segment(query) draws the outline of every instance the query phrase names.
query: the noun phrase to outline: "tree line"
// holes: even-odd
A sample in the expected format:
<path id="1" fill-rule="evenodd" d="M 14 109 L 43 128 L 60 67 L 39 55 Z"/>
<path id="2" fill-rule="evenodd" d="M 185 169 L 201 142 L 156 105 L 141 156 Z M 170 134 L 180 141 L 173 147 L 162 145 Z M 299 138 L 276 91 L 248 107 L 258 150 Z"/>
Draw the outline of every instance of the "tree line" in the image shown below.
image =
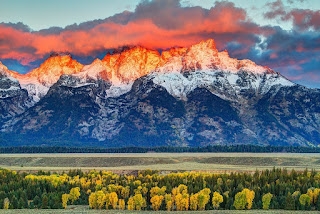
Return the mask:
<path id="1" fill-rule="evenodd" d="M 204 210 L 223 209 L 228 210 L 267 209 L 306 210 L 320 210 L 320 172 L 306 170 L 302 172 L 274 168 L 270 170 L 257 171 L 253 173 L 246 172 L 218 173 L 183 172 L 160 175 L 158 171 L 150 170 L 141 171 L 134 175 L 120 175 L 104 171 L 96 171 L 84 172 L 80 170 L 73 170 L 66 173 L 55 173 L 40 171 L 34 174 L 24 172 L 19 173 L 5 169 L 0 169 L 0 208 L 7 209 L 20 209 L 24 208 L 33 209 L 61 209 L 66 208 L 70 205 L 88 205 L 93 209 L 148 210 Z"/>
<path id="2" fill-rule="evenodd" d="M 289 153 L 320 153 L 320 148 L 316 147 L 309 147 L 287 146 L 268 146 L 246 145 L 232 145 L 228 146 L 216 145 L 212 145 L 204 147 L 173 147 L 169 146 L 157 147 L 121 147 L 117 148 L 99 147 L 77 147 L 43 146 L 30 146 L 8 147 L 0 147 L 0 153 L 137 153 L 160 152 L 174 153 L 193 152 L 242 152 L 265 153 L 278 153 L 282 152 Z"/>

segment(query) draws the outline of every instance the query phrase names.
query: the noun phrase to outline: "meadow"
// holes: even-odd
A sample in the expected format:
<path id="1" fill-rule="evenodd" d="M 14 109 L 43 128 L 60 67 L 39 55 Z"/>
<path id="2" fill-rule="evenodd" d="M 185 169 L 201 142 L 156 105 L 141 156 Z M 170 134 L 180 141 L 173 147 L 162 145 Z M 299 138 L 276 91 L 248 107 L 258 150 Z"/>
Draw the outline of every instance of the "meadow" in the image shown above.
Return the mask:
<path id="1" fill-rule="evenodd" d="M 112 171 L 116 173 L 129 173 L 133 171 L 149 169 L 162 171 L 164 173 L 174 171 L 192 171 L 219 172 L 230 172 L 234 171 L 238 172 L 259 170 L 277 168 L 286 168 L 289 170 L 294 169 L 298 171 L 302 171 L 307 168 L 320 171 L 320 153 L 123 153 L 119 154 L 109 153 L 82 153 L 62 154 L 52 153 L 50 154 L 0 154 L 0 167 L 20 171 L 37 171 L 39 170 L 60 172 L 72 169 L 80 169 L 84 171 L 88 171 L 93 169 L 98 170 L 105 170 Z"/>

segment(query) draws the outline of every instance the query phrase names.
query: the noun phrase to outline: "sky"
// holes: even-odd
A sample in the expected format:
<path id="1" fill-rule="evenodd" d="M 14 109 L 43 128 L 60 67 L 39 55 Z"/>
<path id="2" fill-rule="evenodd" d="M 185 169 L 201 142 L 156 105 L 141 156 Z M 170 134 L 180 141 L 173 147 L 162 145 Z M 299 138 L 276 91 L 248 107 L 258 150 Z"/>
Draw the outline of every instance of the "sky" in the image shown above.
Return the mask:
<path id="1" fill-rule="evenodd" d="M 148 48 L 161 50 L 176 46 L 189 46 L 202 40 L 213 38 L 219 51 L 227 49 L 231 57 L 242 59 L 249 59 L 261 65 L 267 66 L 281 73 L 289 79 L 295 82 L 309 87 L 320 88 L 320 0 L 235 0 L 225 1 L 203 0 L 111 0 L 57 0 L 53 1 L 33 0 L 0 0 L 0 61 L 10 69 L 21 73 L 25 73 L 38 66 L 54 51 L 69 51 L 80 63 L 89 64 L 96 58 L 102 58 L 108 50 L 126 45 L 141 45 Z"/>

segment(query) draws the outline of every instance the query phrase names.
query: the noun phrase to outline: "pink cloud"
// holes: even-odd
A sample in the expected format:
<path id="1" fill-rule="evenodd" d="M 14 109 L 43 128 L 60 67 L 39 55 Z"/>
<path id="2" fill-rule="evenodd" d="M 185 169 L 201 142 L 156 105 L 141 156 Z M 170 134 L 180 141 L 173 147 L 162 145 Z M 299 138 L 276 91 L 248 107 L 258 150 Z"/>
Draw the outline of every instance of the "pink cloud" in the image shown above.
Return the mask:
<path id="1" fill-rule="evenodd" d="M 144 2 L 139 5 L 133 14 L 124 13 L 122 19 L 120 13 L 117 17 L 118 22 L 107 20 L 87 29 L 71 29 L 67 28 L 56 33 L 27 32 L 4 25 L 0 25 L 0 58 L 5 59 L 16 59 L 25 64 L 31 62 L 44 55 L 54 51 L 67 51 L 73 54 L 84 56 L 89 55 L 96 50 L 100 50 L 114 48 L 125 45 L 140 45 L 153 49 L 160 48 L 165 49 L 174 46 L 188 46 L 195 43 L 213 36 L 220 37 L 217 46 L 223 48 L 227 43 L 234 40 L 250 45 L 255 43 L 250 36 L 257 34 L 267 34 L 271 33 L 270 29 L 266 30 L 247 20 L 247 15 L 245 10 L 235 7 L 233 3 L 225 2 L 219 2 L 209 10 L 199 7 L 191 7 L 185 8 L 181 7 L 179 1 L 162 1 L 157 0 L 150 2 Z M 168 7 L 165 11 L 161 7 Z M 124 21 L 128 16 L 130 20 Z"/>

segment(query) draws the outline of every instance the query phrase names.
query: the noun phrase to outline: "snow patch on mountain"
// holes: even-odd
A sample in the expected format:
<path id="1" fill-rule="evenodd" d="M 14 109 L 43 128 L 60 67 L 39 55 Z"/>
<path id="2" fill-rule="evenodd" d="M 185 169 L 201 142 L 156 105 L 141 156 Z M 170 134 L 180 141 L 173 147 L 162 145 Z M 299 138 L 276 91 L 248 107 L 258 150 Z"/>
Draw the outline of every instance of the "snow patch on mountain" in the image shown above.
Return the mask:
<path id="1" fill-rule="evenodd" d="M 108 97 L 118 97 L 130 91 L 132 87 L 133 83 L 132 81 L 131 83 L 115 85 L 111 85 L 111 87 L 110 88 L 106 90 L 107 96 Z"/>
<path id="2" fill-rule="evenodd" d="M 251 89 L 261 93 L 267 93 L 272 86 L 286 87 L 284 86 L 293 86 L 294 84 L 280 75 L 276 73 L 272 74 L 247 74 L 244 80 L 241 76 L 241 72 L 236 73 L 223 71 L 219 70 L 201 70 L 197 71 L 191 72 L 186 75 L 178 72 L 162 73 L 153 72 L 150 76 L 154 83 L 163 87 L 173 96 L 183 100 L 187 99 L 187 95 L 191 92 L 196 88 L 206 88 L 210 90 L 213 86 L 218 86 L 226 92 L 231 92 L 239 95 L 242 90 L 247 89 Z"/>

